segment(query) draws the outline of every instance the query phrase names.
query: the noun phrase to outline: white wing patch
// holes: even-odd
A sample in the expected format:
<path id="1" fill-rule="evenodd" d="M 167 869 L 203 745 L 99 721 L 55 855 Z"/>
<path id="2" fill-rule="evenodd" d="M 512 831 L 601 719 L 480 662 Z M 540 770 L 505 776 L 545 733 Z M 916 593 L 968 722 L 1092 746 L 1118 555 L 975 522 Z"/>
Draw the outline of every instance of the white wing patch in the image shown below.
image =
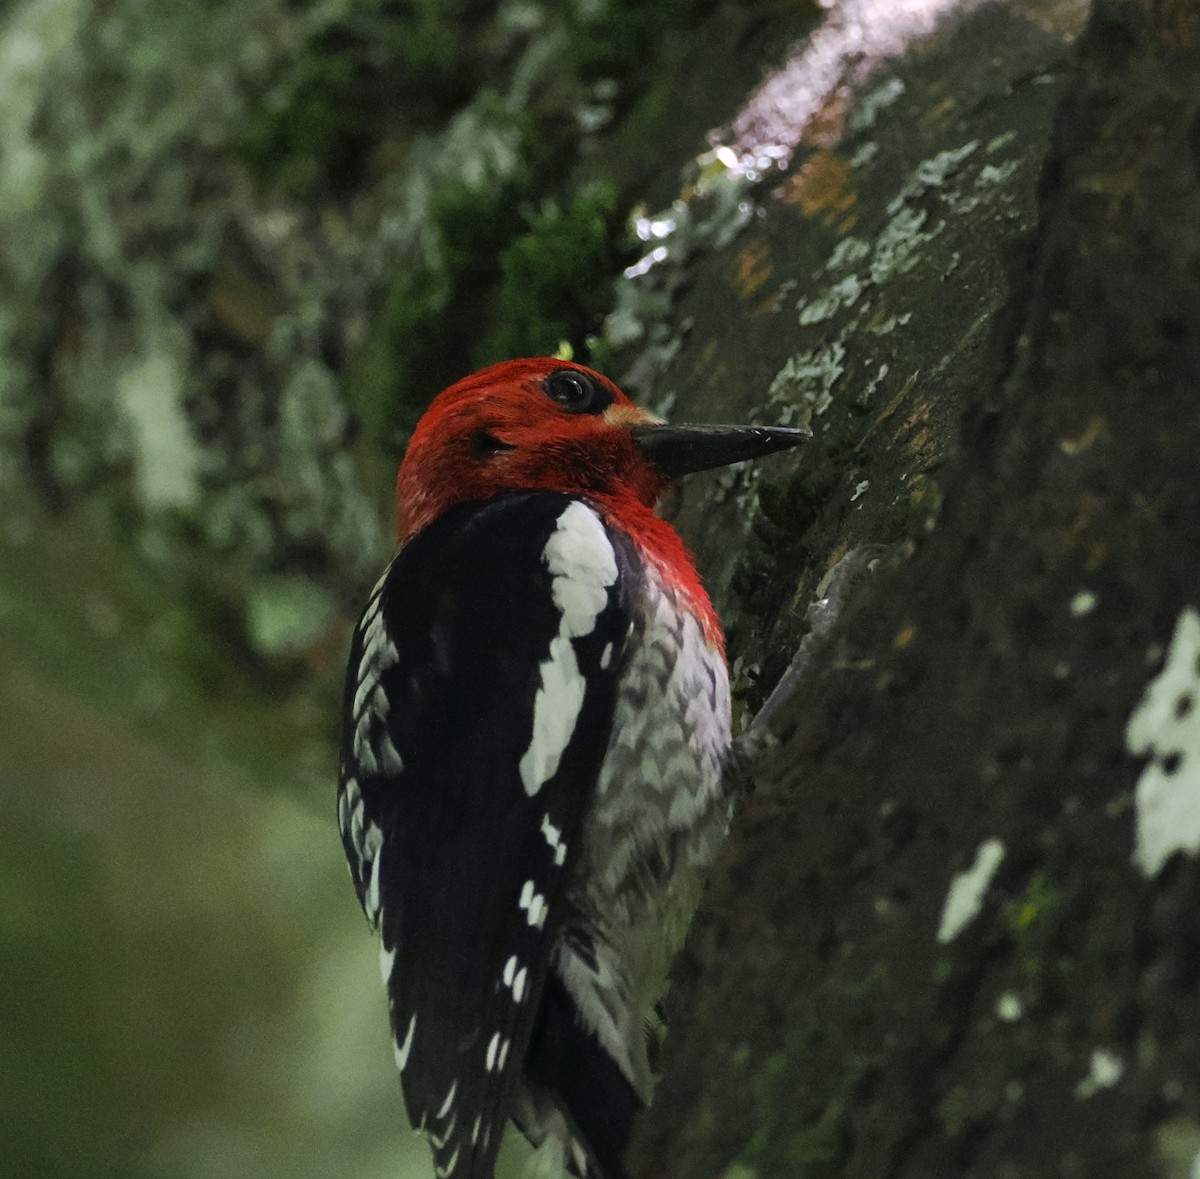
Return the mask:
<path id="1" fill-rule="evenodd" d="M 578 500 L 563 510 L 542 556 L 552 576 L 552 598 L 560 613 L 559 629 L 550 646 L 549 654 L 541 666 L 541 682 L 535 698 L 531 742 L 518 767 L 526 793 L 532 798 L 555 773 L 575 727 L 585 694 L 586 682 L 578 666 L 572 640 L 590 634 L 608 601 L 608 591 L 618 578 L 615 554 L 598 515 Z"/>

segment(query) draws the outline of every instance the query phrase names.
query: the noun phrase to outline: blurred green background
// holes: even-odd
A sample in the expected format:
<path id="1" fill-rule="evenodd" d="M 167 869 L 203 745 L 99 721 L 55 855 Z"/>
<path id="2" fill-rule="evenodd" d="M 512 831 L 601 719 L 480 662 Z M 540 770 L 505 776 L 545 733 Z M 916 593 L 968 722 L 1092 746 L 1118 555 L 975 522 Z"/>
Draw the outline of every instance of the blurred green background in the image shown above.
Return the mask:
<path id="1" fill-rule="evenodd" d="M 620 375 L 622 353 L 670 347 L 644 328 L 670 293 L 613 283 L 644 248 L 631 227 L 678 195 L 682 170 L 760 72 L 760 60 L 811 25 L 816 4 L 587 0 L 561 4 L 454 0 L 14 0 L 0 12 L 0 1085 L 0 1175 L 188 1178 L 428 1175 L 428 1151 L 405 1128 L 373 943 L 349 885 L 333 820 L 339 683 L 351 618 L 389 552 L 390 488 L 407 433 L 431 395 L 454 377 L 499 357 L 569 347 Z"/>

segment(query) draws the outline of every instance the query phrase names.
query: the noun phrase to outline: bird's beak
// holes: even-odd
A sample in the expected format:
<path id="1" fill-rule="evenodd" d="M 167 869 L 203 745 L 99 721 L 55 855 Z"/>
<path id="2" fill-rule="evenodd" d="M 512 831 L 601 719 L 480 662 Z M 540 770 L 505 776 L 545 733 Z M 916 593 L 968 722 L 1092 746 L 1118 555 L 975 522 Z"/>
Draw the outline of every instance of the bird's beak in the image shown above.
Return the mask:
<path id="1" fill-rule="evenodd" d="M 764 455 L 796 446 L 813 437 L 809 430 L 774 426 L 693 425 L 646 424 L 631 426 L 630 431 L 637 445 L 658 471 L 668 479 Z"/>

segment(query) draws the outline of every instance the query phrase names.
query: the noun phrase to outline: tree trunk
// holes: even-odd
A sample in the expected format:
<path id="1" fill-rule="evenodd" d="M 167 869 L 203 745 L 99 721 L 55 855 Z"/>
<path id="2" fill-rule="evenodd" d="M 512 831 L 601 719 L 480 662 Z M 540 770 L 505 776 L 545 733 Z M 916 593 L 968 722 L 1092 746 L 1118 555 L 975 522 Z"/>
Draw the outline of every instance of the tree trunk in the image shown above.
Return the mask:
<path id="1" fill-rule="evenodd" d="M 1200 616 L 1200 14 L 1191 0 L 1100 0 L 1063 74 L 1067 8 L 1036 3 L 975 11 L 899 67 L 900 86 L 856 90 L 844 131 L 813 151 L 785 183 L 801 216 L 780 206 L 719 265 L 770 268 L 775 238 L 804 234 L 830 262 L 789 268 L 784 324 L 797 297 L 802 334 L 820 309 L 822 339 L 775 382 L 808 394 L 824 380 L 831 408 L 812 417 L 824 446 L 802 460 L 799 474 L 760 488 L 769 528 L 758 527 L 759 565 L 728 576 L 734 605 L 806 599 L 816 578 L 852 541 L 901 541 L 837 624 L 834 653 L 793 702 L 784 744 L 765 760 L 707 895 L 672 994 L 664 1078 L 636 1148 L 634 1174 L 662 1179 L 898 1175 L 1189 1175 L 1200 1157 Z M 911 313 L 904 344 L 881 360 L 881 322 Z M 808 513 L 801 544 L 771 543 L 788 511 Z M 837 177 L 836 197 L 805 205 L 806 173 Z M 889 239 L 899 286 L 868 281 Z M 854 437 L 840 439 L 839 407 L 865 401 Z M 866 152 L 853 129 L 888 92 Z M 893 188 L 845 167 L 855 151 L 866 169 L 889 165 Z M 890 390 L 863 392 L 882 364 Z M 860 236 L 855 267 L 833 265 Z M 860 302 L 831 298 L 835 279 Z M 906 181 L 896 158 L 918 152 Z M 1044 162 L 1040 126 L 1054 116 Z"/>

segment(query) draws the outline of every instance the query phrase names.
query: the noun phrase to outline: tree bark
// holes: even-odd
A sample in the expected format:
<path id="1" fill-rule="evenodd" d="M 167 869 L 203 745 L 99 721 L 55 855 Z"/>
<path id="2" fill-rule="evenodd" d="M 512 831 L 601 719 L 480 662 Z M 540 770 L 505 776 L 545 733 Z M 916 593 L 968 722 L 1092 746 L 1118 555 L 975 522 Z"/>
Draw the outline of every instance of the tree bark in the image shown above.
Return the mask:
<path id="1" fill-rule="evenodd" d="M 1188 1175 L 1200 1156 L 1200 730 L 1200 400 L 1200 15 L 1191 0 L 1099 0 L 1068 71 L 1048 5 L 975 12 L 903 76 L 905 96 L 926 112 L 905 127 L 902 102 L 880 117 L 876 138 L 881 159 L 899 138 L 942 136 L 940 182 L 920 185 L 921 165 L 899 192 L 856 190 L 858 226 L 946 220 L 945 230 L 914 266 L 917 279 L 964 226 L 970 242 L 936 267 L 940 303 L 912 296 L 922 361 L 890 365 L 901 388 L 870 403 L 856 443 L 827 445 L 803 473 L 765 488 L 810 522 L 802 540 L 751 579 L 729 572 L 721 584 L 732 603 L 805 600 L 815 579 L 852 540 L 898 540 L 895 555 L 839 620 L 833 656 L 794 702 L 785 743 L 765 760 L 708 892 L 672 993 L 664 1077 L 635 1152 L 634 1175 L 671 1179 L 895 1175 Z M 1027 117 L 1014 160 L 1038 178 L 1024 231 L 1019 196 L 991 223 L 962 194 L 979 191 L 987 138 L 1016 102 L 1054 117 L 1045 159 Z M 905 301 L 880 283 L 878 304 L 845 337 L 831 413 L 879 359 L 870 325 Z M 1025 76 L 1000 78 L 1022 53 L 1011 38 L 990 68 L 983 31 L 1026 20 Z M 924 490 L 906 538 L 886 504 L 859 511 L 877 495 L 899 504 L 922 456 Z M 793 270 L 802 313 L 815 297 L 806 270 Z M 933 118 L 925 88 L 943 88 L 950 111 Z M 802 229 L 816 234 L 829 206 L 808 213 Z M 861 145 L 840 140 L 825 171 Z M 986 323 L 964 337 L 964 304 Z M 796 626 L 775 628 L 776 661 Z M 862 89 L 851 99 L 850 126 L 866 101 Z M 784 234 L 782 212 L 760 234 Z"/>

